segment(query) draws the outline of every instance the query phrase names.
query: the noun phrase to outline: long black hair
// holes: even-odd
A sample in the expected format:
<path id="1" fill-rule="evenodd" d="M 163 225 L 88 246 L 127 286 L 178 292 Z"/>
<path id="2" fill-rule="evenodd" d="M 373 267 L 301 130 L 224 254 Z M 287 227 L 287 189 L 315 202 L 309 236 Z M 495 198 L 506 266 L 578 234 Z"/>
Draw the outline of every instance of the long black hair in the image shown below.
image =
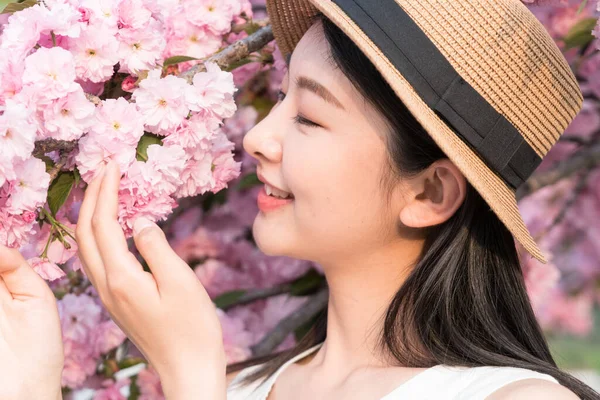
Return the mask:
<path id="1" fill-rule="evenodd" d="M 514 238 L 476 190 L 467 182 L 467 193 L 463 205 L 444 223 L 427 229 L 424 249 L 412 271 L 397 292 L 387 310 L 379 342 L 380 348 L 396 358 L 398 366 L 428 368 L 439 364 L 472 367 L 480 366 L 519 367 L 550 375 L 583 399 L 599 399 L 598 393 L 570 375 L 558 369 L 530 304 Z M 387 136 L 388 164 L 382 181 L 390 194 L 395 178 L 415 175 L 446 156 L 400 100 L 375 67 L 353 42 L 334 24 L 319 13 L 314 20 L 323 24 L 325 38 L 329 46 L 333 64 L 343 72 L 368 101 L 373 104 L 386 119 L 392 129 Z M 248 384 L 260 378 L 267 379 L 289 359 L 322 342 L 326 335 L 327 313 L 325 309 L 309 332 L 292 349 L 273 355 L 256 358 L 227 366 L 227 373 L 264 362 L 261 367 L 241 380 L 240 384 Z"/>

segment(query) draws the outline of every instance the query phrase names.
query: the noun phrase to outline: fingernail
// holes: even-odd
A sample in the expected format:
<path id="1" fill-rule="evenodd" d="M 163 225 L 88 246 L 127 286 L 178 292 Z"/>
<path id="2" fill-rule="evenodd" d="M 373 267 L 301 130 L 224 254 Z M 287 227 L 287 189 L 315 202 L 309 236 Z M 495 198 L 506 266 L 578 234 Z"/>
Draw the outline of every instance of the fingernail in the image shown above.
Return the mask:
<path id="1" fill-rule="evenodd" d="M 140 232 L 146 228 L 151 227 L 154 225 L 151 221 L 143 217 L 138 217 L 134 222 L 133 229 L 134 235 L 138 235 Z"/>

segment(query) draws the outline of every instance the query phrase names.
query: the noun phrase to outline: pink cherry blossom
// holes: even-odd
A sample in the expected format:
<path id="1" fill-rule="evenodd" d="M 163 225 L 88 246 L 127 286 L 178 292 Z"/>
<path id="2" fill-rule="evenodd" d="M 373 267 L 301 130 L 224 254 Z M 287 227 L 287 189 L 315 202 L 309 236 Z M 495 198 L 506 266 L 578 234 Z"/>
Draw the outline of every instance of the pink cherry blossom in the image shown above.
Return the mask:
<path id="1" fill-rule="evenodd" d="M 0 117 L 0 147 L 2 150 L 0 153 L 0 172 L 7 171 L 3 174 L 0 174 L 0 186 L 5 183 L 5 179 L 14 179 L 14 162 L 18 160 L 24 160 L 29 158 L 34 148 L 37 127 L 30 118 L 31 112 L 24 105 L 14 102 L 11 100 L 7 100 L 6 107 L 3 114 Z"/>
<path id="2" fill-rule="evenodd" d="M 0 190 L 0 196 L 6 197 L 5 204 L 6 210 L 10 213 L 15 214 L 19 214 L 23 211 L 34 211 L 39 207 L 45 203 L 50 182 L 50 177 L 46 171 L 46 166 L 44 162 L 36 158 L 32 157 L 24 161 L 16 163 L 15 172 L 18 180 L 10 182 Z"/>
<path id="3" fill-rule="evenodd" d="M 142 114 L 138 111 L 136 104 L 130 103 L 122 97 L 115 99 L 107 99 L 102 101 L 101 106 L 97 107 L 96 120 L 93 124 L 92 128 L 92 132 L 99 137 L 106 139 L 125 143 L 129 146 L 137 146 L 138 143 L 144 132 L 143 118 Z"/>
<path id="4" fill-rule="evenodd" d="M 258 116 L 257 110 L 251 106 L 245 106 L 238 109 L 234 116 L 224 121 L 223 130 L 226 134 L 229 140 L 235 143 L 236 148 L 241 148 L 244 135 L 256 124 Z"/>
<path id="5" fill-rule="evenodd" d="M 99 26 L 90 25 L 78 38 L 69 40 L 69 48 L 73 54 L 78 78 L 95 82 L 102 82 L 107 80 L 114 74 L 113 67 L 119 61 L 118 52 L 119 44 L 116 38 L 105 31 Z"/>
<path id="6" fill-rule="evenodd" d="M 108 379 L 101 384 L 105 387 L 95 392 L 93 400 L 127 400 L 130 392 L 129 387 L 131 384 L 131 380 L 127 378 L 115 381 Z"/>
<path id="7" fill-rule="evenodd" d="M 95 372 L 97 363 L 96 356 L 92 351 L 89 345 L 84 342 L 78 342 L 64 337 L 63 342 L 65 357 L 61 383 L 63 387 L 78 388 L 85 382 L 86 378 Z M 59 300 L 59 311 L 61 302 Z"/>
<path id="8" fill-rule="evenodd" d="M 83 180 L 89 183 L 93 178 L 96 171 L 102 166 L 107 164 L 109 160 L 115 160 L 119 165 L 120 169 L 124 174 L 135 160 L 136 156 L 136 149 L 135 145 L 129 145 L 124 141 L 107 139 L 97 134 L 89 134 L 79 139 L 79 152 L 75 158 L 77 166 Z"/>
<path id="9" fill-rule="evenodd" d="M 167 35 L 167 43 L 164 55 L 165 58 L 179 55 L 184 55 L 200 59 L 212 54 L 218 50 L 222 43 L 221 35 L 217 35 L 210 31 L 205 27 L 193 24 L 188 21 L 185 14 L 181 11 L 170 16 L 166 23 Z"/>
<path id="10" fill-rule="evenodd" d="M 145 119 L 145 124 L 148 130 L 154 133 L 165 134 L 170 130 L 176 128 L 188 114 L 190 110 L 185 98 L 185 93 L 189 90 L 189 86 L 185 80 L 171 75 L 161 78 L 161 69 L 150 71 L 147 78 L 141 81 L 138 88 L 134 91 L 132 96 Z"/>
<path id="11" fill-rule="evenodd" d="M 115 382 L 111 380 L 107 380 L 103 382 L 103 386 L 105 386 L 105 388 L 98 390 L 94 395 L 93 400 L 127 400 L 129 392 L 129 386 L 131 382 L 129 378 L 126 378 Z"/>
<path id="12" fill-rule="evenodd" d="M 233 95 L 237 90 L 233 82 L 232 74 L 221 70 L 216 63 L 209 62 L 205 64 L 207 71 L 195 75 L 193 79 L 193 90 L 188 91 L 188 99 L 191 111 L 201 111 L 205 113 L 212 114 L 222 119 L 231 117 L 235 113 L 236 107 Z"/>
<path id="13" fill-rule="evenodd" d="M 79 86 L 74 82 L 76 77 L 75 68 L 75 60 L 73 56 L 70 52 L 59 47 L 52 48 L 41 48 L 29 56 L 25 60 L 25 69 L 23 77 L 23 84 L 35 86 L 38 96 L 51 100 L 63 97 L 69 93 L 77 90 Z"/>
<path id="14" fill-rule="evenodd" d="M 223 35 L 229 31 L 235 12 L 240 12 L 239 1 L 235 0 L 201 0 L 197 1 L 189 1 L 183 2 L 183 9 L 188 20 L 195 25 L 208 27 L 215 35 Z"/>
<path id="15" fill-rule="evenodd" d="M 140 390 L 140 396 L 138 400 L 164 400 L 164 395 L 158 374 L 156 372 L 153 368 L 149 366 L 148 368 L 141 371 L 138 375 L 136 382 Z"/>
<path id="16" fill-rule="evenodd" d="M 44 122 L 43 127 L 45 133 L 44 137 L 51 137 L 58 140 L 65 140 L 69 141 L 79 139 L 90 127 L 95 110 L 95 106 L 88 101 L 82 89 L 80 88 L 59 99 L 54 100 L 48 105 L 44 107 L 42 113 Z"/>
<path id="17" fill-rule="evenodd" d="M 63 336 L 68 339 L 75 341 L 83 342 L 87 341 L 94 329 L 96 329 L 101 320 L 101 308 L 92 297 L 84 294 L 80 295 L 70 294 L 64 296 L 58 303 L 58 309 L 61 321 Z"/>
<path id="18" fill-rule="evenodd" d="M 61 269 L 54 263 L 47 259 L 44 259 L 37 257 L 27 260 L 32 267 L 34 271 L 40 275 L 43 279 L 51 281 L 58 279 L 66 275 L 64 271 Z"/>
<path id="19" fill-rule="evenodd" d="M 88 10 L 89 16 L 89 23 L 94 26 L 98 27 L 107 32 L 115 34 L 118 26 L 119 16 L 118 8 L 119 0 L 80 0 L 80 7 Z"/>
<path id="20" fill-rule="evenodd" d="M 123 80 L 121 88 L 123 91 L 131 93 L 135 89 L 137 80 L 134 76 L 130 75 Z"/>
<path id="21" fill-rule="evenodd" d="M 215 181 L 212 174 L 213 158 L 211 152 L 193 151 L 193 154 L 186 164 L 181 176 L 183 183 L 178 189 L 176 193 L 176 198 L 185 197 L 198 195 L 212 189 L 215 185 Z"/>
<path id="22" fill-rule="evenodd" d="M 156 68 L 162 57 L 166 44 L 163 34 L 158 27 L 149 26 L 145 29 L 121 29 L 118 36 L 119 44 L 118 54 L 120 59 L 121 72 L 125 72 L 135 74 L 142 70 L 150 70 Z M 158 24 L 154 19 L 153 26 Z"/>
<path id="23" fill-rule="evenodd" d="M 120 345 L 126 338 L 125 333 L 110 319 L 99 324 L 93 331 L 91 335 L 91 345 L 96 354 L 104 354 Z"/>
<path id="24" fill-rule="evenodd" d="M 7 99 L 13 98 L 22 88 L 22 77 L 24 70 L 24 66 L 23 59 L 18 59 L 8 50 L 0 48 L 0 105 L 4 105 Z"/>
<path id="25" fill-rule="evenodd" d="M 35 214 L 30 211 L 25 211 L 18 215 L 8 213 L 8 212 L 0 206 L 0 244 L 12 248 L 19 248 L 35 234 Z"/>
<path id="26" fill-rule="evenodd" d="M 254 336 L 246 330 L 243 320 L 232 318 L 223 311 L 217 308 L 216 311 L 221 324 L 223 335 L 223 343 L 228 364 L 243 361 L 249 358 L 252 354 L 250 347 L 253 343 Z"/>
<path id="27" fill-rule="evenodd" d="M 211 146 L 211 142 L 222 120 L 209 116 L 205 117 L 198 114 L 193 114 L 190 118 L 185 120 L 163 140 L 163 143 L 178 145 L 184 148 L 187 152 L 193 156 L 196 154 L 196 151 L 208 151 Z"/>
<path id="28" fill-rule="evenodd" d="M 118 20 L 119 28 L 123 29 L 138 30 L 144 29 L 149 23 L 153 13 L 146 7 L 144 0 L 122 0 L 118 6 Z"/>

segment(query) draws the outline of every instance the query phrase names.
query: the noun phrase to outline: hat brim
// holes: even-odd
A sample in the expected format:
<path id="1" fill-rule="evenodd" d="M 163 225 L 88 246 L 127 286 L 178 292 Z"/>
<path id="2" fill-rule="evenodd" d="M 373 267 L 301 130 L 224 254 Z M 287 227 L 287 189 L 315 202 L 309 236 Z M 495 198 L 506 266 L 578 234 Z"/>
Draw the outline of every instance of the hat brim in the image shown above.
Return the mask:
<path id="1" fill-rule="evenodd" d="M 454 133 L 420 97 L 415 90 L 363 31 L 333 2 L 326 0 L 276 0 L 267 2 L 267 9 L 276 41 L 283 55 L 289 55 L 312 23 L 312 18 L 318 10 L 349 36 L 376 67 L 404 104 L 447 156 L 460 170 L 522 246 L 534 257 L 542 263 L 547 263 L 545 257 L 526 226 L 519 210 L 515 190 L 510 187 L 480 159 L 478 155 Z"/>

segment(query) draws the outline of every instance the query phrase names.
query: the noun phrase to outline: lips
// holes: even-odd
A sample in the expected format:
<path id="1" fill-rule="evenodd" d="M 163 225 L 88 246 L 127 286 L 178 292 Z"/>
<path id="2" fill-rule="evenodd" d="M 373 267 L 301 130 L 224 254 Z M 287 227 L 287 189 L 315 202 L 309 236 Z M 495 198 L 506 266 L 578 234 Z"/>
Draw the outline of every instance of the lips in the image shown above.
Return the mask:
<path id="1" fill-rule="evenodd" d="M 292 203 L 295 200 L 292 198 L 288 198 L 286 199 L 274 197 L 267 194 L 264 185 L 260 191 L 258 195 L 257 202 L 259 209 L 264 212 L 272 211 L 279 208 Z"/>

